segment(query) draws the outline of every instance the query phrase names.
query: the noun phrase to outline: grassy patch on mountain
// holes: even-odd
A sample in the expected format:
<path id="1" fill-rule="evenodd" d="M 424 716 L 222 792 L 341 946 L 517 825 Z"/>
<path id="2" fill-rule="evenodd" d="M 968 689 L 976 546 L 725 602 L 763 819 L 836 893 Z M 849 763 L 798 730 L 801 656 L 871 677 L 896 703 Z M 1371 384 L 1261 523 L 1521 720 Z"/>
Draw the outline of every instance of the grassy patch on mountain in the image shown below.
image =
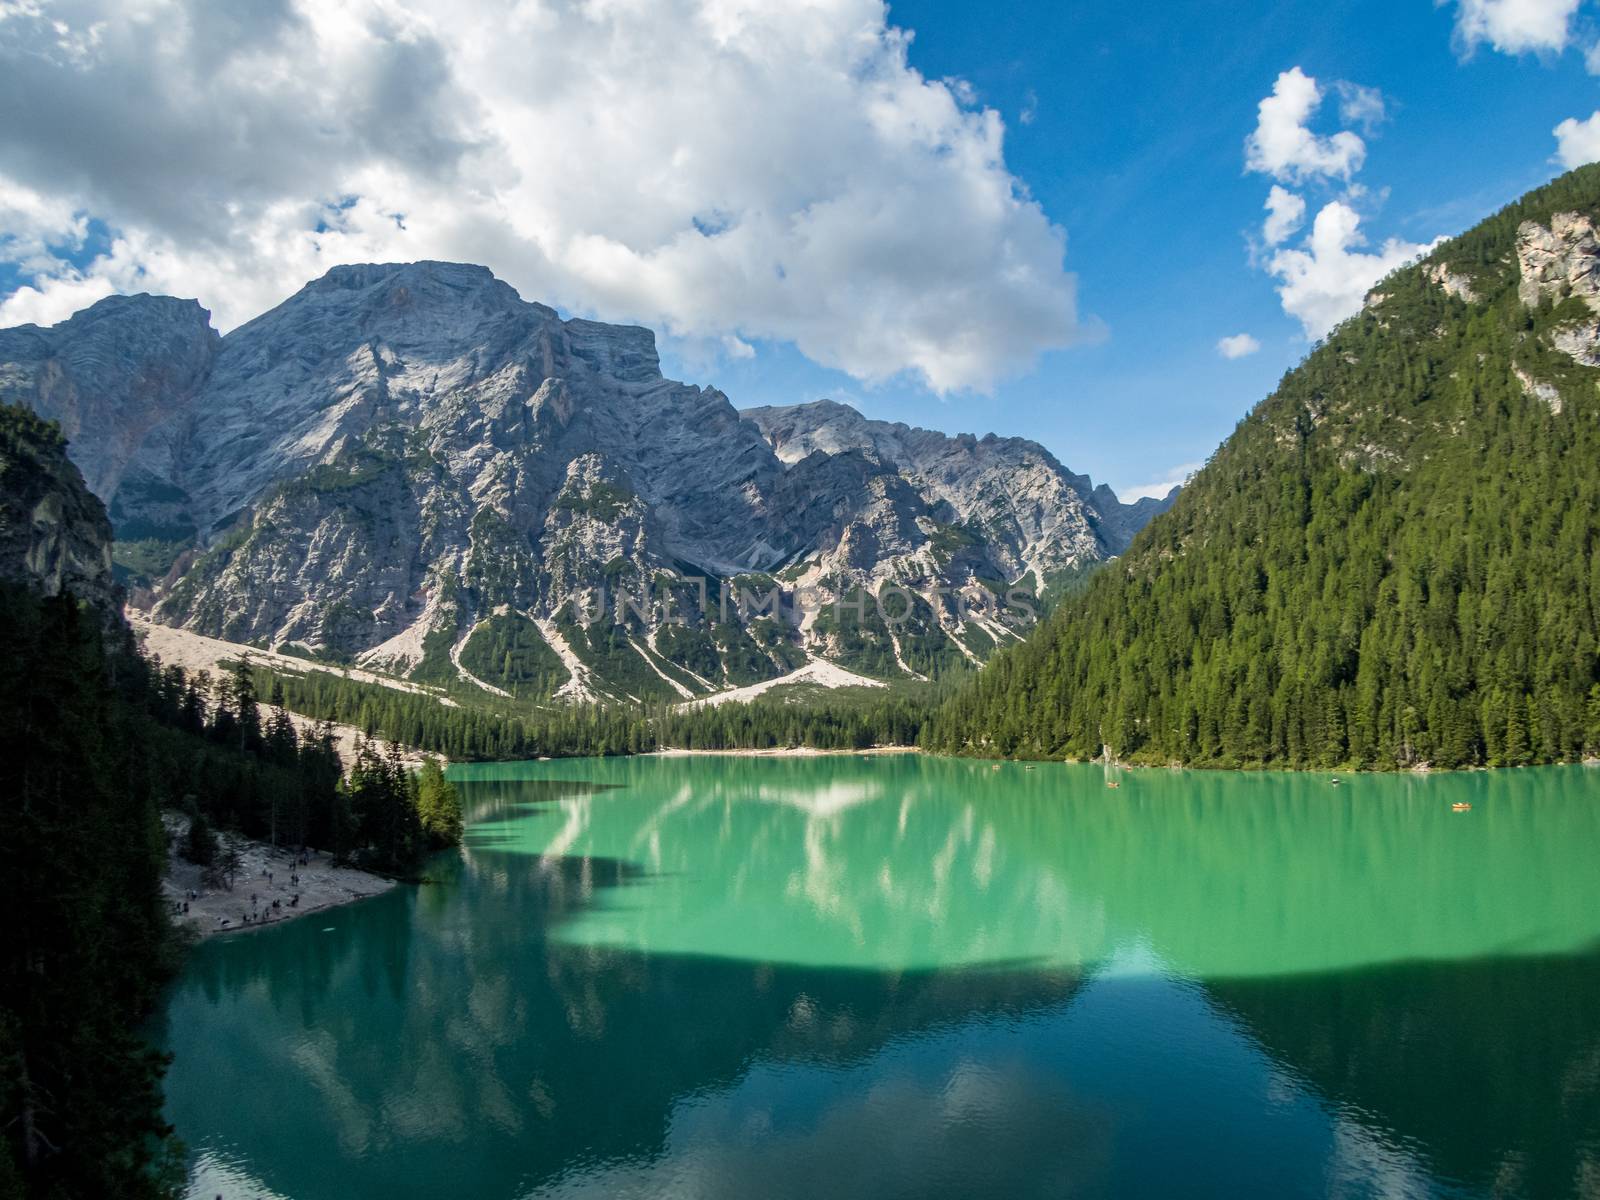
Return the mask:
<path id="1" fill-rule="evenodd" d="M 594 482 L 585 490 L 568 489 L 555 501 L 555 507 L 560 510 L 593 517 L 607 523 L 614 521 L 624 512 L 635 499 L 634 494 L 625 488 L 602 480 Z"/>
<path id="2" fill-rule="evenodd" d="M 635 649 L 633 642 L 643 638 L 643 630 L 603 619 L 582 626 L 565 608 L 556 620 L 562 634 L 575 655 L 593 672 L 602 687 L 620 698 L 631 698 L 640 702 L 682 700 L 682 695 L 657 673 L 648 660 Z"/>
<path id="3" fill-rule="evenodd" d="M 546 699 L 567 681 L 568 673 L 560 658 L 548 644 L 532 621 L 520 613 L 494 614 L 477 626 L 460 650 L 460 664 L 476 677 L 510 692 L 519 698 Z"/>

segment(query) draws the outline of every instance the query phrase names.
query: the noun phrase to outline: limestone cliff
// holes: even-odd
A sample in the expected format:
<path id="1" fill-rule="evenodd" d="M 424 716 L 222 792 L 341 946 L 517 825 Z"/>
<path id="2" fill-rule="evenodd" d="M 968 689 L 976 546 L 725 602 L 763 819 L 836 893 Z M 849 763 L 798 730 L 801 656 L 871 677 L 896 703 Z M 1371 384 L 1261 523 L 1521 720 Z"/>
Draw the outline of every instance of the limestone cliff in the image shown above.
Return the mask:
<path id="1" fill-rule="evenodd" d="M 740 414 L 720 391 L 664 379 L 650 330 L 568 318 L 521 297 L 481 266 L 426 262 L 338 267 L 265 314 L 218 339 L 194 302 L 143 296 L 108 299 L 48 331 L 30 327 L 0 333 L 0 391 L 79 431 L 70 452 L 112 510 L 120 561 L 158 621 L 226 638 L 498 693 L 674 699 L 772 678 L 822 654 L 878 676 L 923 676 L 977 662 L 1027 628 L 1046 588 L 1119 551 L 1149 513 L 1072 474 L 1039 445 L 1017 439 L 956 437 L 884 424 L 830 402 Z M 893 620 L 862 599 L 903 587 Z M 858 606 L 843 617 L 831 603 L 843 597 Z"/>

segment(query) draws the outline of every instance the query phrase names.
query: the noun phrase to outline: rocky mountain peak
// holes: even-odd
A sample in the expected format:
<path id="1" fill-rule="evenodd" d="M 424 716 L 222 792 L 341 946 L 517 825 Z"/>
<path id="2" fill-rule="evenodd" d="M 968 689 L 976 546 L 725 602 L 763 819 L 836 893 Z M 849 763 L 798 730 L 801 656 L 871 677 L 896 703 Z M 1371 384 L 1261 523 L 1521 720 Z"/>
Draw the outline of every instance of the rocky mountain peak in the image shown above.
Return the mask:
<path id="1" fill-rule="evenodd" d="M 58 423 L 71 446 L 73 456 L 93 492 L 106 498 L 115 494 L 140 444 L 155 429 L 183 415 L 210 371 L 221 344 L 207 311 L 195 301 L 141 294 L 107 297 L 48 329 L 31 325 L 0 331 L 0 401 L 24 404 Z"/>
<path id="2" fill-rule="evenodd" d="M 1158 506 L 1122 506 L 1110 489 L 1068 471 L 1046 447 L 1025 438 L 946 433 L 868 418 L 852 407 L 829 399 L 791 406 L 769 406 L 743 410 L 742 417 L 759 428 L 779 459 L 792 465 L 815 453 L 834 455 L 856 452 L 899 471 L 916 485 L 930 504 L 947 505 L 955 521 L 1009 529 L 1017 562 L 1028 562 L 1046 573 L 1054 573 L 1083 562 L 1119 553 Z M 1070 510 L 1073 522 L 1086 528 L 1093 542 L 1058 538 L 1053 516 Z"/>
<path id="3" fill-rule="evenodd" d="M 626 385 L 650 385 L 663 381 L 654 331 L 644 327 L 611 325 L 574 317 L 563 324 L 570 353 L 596 374 Z"/>
<path id="4" fill-rule="evenodd" d="M 979 662 L 1031 623 L 1030 609 L 1008 605 L 1010 588 L 1034 595 L 1124 547 L 1137 515 L 1027 439 L 947 434 L 874 420 L 833 401 L 740 414 L 720 390 L 665 380 L 652 331 L 573 317 L 522 298 L 483 266 L 421 262 L 340 266 L 220 339 L 195 304 L 147 297 L 108 302 L 53 330 L 0 333 L 0 383 L 51 417 L 72 417 L 83 396 L 102 398 L 97 437 L 82 436 L 71 450 L 112 510 L 123 561 L 157 620 L 221 637 L 370 665 L 438 684 L 549 696 L 681 699 L 765 680 L 824 654 L 873 676 L 926 675 Z M 850 594 L 875 596 L 890 586 L 918 595 L 910 625 L 845 627 L 817 607 Z M 782 597 L 781 609 L 756 615 L 726 609 L 728 595 L 747 586 Z M 636 601 L 622 621 L 581 619 L 595 597 Z M 690 577 L 673 621 L 657 609 L 660 587 Z M 108 336 L 124 311 L 142 314 L 143 334 Z"/>

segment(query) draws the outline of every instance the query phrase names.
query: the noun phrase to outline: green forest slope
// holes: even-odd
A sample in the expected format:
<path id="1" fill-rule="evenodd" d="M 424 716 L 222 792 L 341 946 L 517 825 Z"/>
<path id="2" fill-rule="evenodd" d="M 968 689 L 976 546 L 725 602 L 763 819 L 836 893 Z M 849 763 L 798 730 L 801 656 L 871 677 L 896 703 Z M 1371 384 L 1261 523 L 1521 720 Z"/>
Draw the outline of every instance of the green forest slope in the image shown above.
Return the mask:
<path id="1" fill-rule="evenodd" d="M 459 808 L 436 766 L 410 777 L 396 755 L 382 761 L 368 745 L 345 781 L 330 728 L 300 736 L 281 709 L 262 713 L 247 670 L 214 682 L 144 657 L 123 620 L 112 570 L 110 523 L 67 456 L 59 428 L 23 408 L 0 404 L 0 758 L 8 772 L 0 797 L 0 909 L 7 915 L 0 941 L 0 1200 L 159 1200 L 179 1194 L 185 1174 L 182 1150 L 162 1116 L 160 1082 L 166 1061 L 150 1049 L 143 1030 L 182 951 L 160 886 L 168 855 L 162 809 L 192 817 L 184 851 L 191 861 L 225 871 L 213 830 L 320 848 L 385 871 L 411 871 L 424 850 L 459 837 Z"/>
<path id="2" fill-rule="evenodd" d="M 1566 212 L 1600 219 L 1600 165 L 1558 178 L 1380 284 L 1366 309 L 1339 328 L 1241 422 L 1175 504 L 1025 644 L 1001 656 L 939 712 L 922 737 L 930 749 L 1010 755 L 1092 757 L 1106 750 L 1123 761 L 1221 766 L 1372 767 L 1507 765 L 1573 759 L 1600 750 L 1600 560 L 1600 369 L 1582 363 L 1600 332 L 1585 294 L 1600 263 L 1593 238 L 1568 221 L 1569 254 L 1555 262 L 1556 281 L 1524 303 L 1518 252 Z"/>

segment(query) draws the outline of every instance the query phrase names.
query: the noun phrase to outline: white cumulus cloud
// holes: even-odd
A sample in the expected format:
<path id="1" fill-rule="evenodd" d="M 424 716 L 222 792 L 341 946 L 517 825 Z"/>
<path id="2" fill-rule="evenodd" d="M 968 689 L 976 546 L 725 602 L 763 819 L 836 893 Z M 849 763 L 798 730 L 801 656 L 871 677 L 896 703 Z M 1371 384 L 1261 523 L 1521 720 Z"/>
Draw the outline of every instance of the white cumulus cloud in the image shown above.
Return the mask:
<path id="1" fill-rule="evenodd" d="M 0 301 L 0 329 L 25 324 L 51 325 L 113 293 L 114 289 L 108 280 L 99 276 L 85 277 L 73 270 L 43 280 L 41 286 L 23 285 Z"/>
<path id="2" fill-rule="evenodd" d="M 1262 236 L 1268 246 L 1279 245 L 1302 226 L 1306 211 L 1306 203 L 1303 197 L 1274 183 L 1271 188 L 1265 205 L 1268 215 L 1263 223 Z"/>
<path id="3" fill-rule="evenodd" d="M 69 251 L 81 248 L 88 233 L 88 219 L 70 203 L 58 197 L 47 196 L 0 175 L 0 262 L 15 263 L 21 270 L 32 272 L 50 269 L 56 264 L 56 250 Z"/>
<path id="4" fill-rule="evenodd" d="M 1349 129 L 1327 136 L 1314 133 L 1308 125 L 1326 95 L 1318 82 L 1297 66 L 1279 74 L 1271 94 L 1260 102 L 1257 126 L 1246 140 L 1246 169 L 1277 178 L 1267 196 L 1260 244 L 1251 244 L 1252 260 L 1278 279 L 1277 291 L 1284 311 L 1299 321 L 1308 339 L 1320 338 L 1341 321 L 1358 312 L 1371 285 L 1397 267 L 1432 247 L 1390 238 L 1377 251 L 1368 251 L 1354 204 L 1374 199 L 1374 193 L 1352 178 L 1365 162 L 1366 144 Z M 1377 89 L 1335 80 L 1341 119 L 1371 131 L 1388 117 L 1384 99 Z M 1286 182 L 1327 190 L 1338 186 L 1339 195 L 1321 206 L 1307 235 L 1294 248 L 1286 244 L 1303 227 L 1309 207 L 1304 196 L 1281 185 Z M 1226 357 L 1235 357 L 1225 348 L 1226 339 L 1217 346 Z"/>
<path id="5" fill-rule="evenodd" d="M 908 63 L 909 34 L 890 25 L 883 0 L 596 0 L 583 4 L 504 4 L 483 0 L 266 0 L 249 6 L 197 0 L 74 0 L 73 4 L 10 6 L 0 30 L 0 177 L 43 207 L 6 255 L 41 273 L 0 312 L 62 317 L 95 289 L 161 291 L 200 298 L 224 329 L 259 312 L 339 262 L 444 258 L 485 263 L 527 296 L 607 319 L 639 321 L 740 354 L 750 338 L 789 341 L 815 361 L 872 381 L 910 370 L 938 391 L 986 387 L 1081 336 L 1063 235 L 1005 165 L 1003 121 L 960 81 L 927 79 Z M 99 219 L 113 232 L 107 251 L 81 268 L 40 261 L 40 249 L 71 238 L 81 216 Z"/>
<path id="6" fill-rule="evenodd" d="M 1247 357 L 1259 351 L 1262 344 L 1254 337 L 1246 332 L 1222 337 L 1216 344 L 1217 351 L 1223 358 L 1231 360 Z"/>
<path id="7" fill-rule="evenodd" d="M 1271 94 L 1259 103 L 1257 126 L 1246 140 L 1246 169 L 1270 175 L 1283 182 L 1300 182 L 1320 177 L 1349 178 L 1363 164 L 1367 147 L 1356 133 L 1344 129 L 1331 135 L 1318 135 L 1307 124 L 1320 107 L 1325 94 L 1315 79 L 1296 66 L 1278 75 Z M 1373 89 L 1364 89 L 1372 94 L 1364 103 L 1368 112 L 1374 99 L 1381 106 L 1381 99 Z"/>
<path id="8" fill-rule="evenodd" d="M 1266 264 L 1269 272 L 1280 280 L 1278 290 L 1283 309 L 1300 321 L 1308 339 L 1321 337 L 1341 321 L 1360 311 L 1367 291 L 1385 275 L 1431 249 L 1431 245 L 1414 244 L 1395 238 L 1388 239 L 1376 252 L 1365 251 L 1358 212 L 1341 201 L 1331 201 L 1318 212 L 1304 247 L 1279 249 Z"/>
<path id="9" fill-rule="evenodd" d="M 1568 169 L 1600 160 L 1600 110 L 1581 122 L 1575 118 L 1567 118 L 1555 127 L 1553 132 L 1557 140 L 1557 158 Z"/>
<path id="10" fill-rule="evenodd" d="M 1387 118 L 1387 107 L 1385 99 L 1379 89 L 1341 80 L 1335 82 L 1334 87 L 1339 99 L 1339 113 L 1342 121 L 1370 130 L 1381 124 Z"/>
<path id="11" fill-rule="evenodd" d="M 1571 33 L 1571 20 L 1581 0 L 1458 0 L 1455 33 L 1456 44 L 1463 55 L 1469 55 L 1479 44 L 1487 44 L 1497 51 L 1514 55 L 1528 52 L 1559 53 L 1567 47 Z"/>
<path id="12" fill-rule="evenodd" d="M 1144 498 L 1163 498 L 1175 487 L 1185 484 L 1204 464 L 1199 461 L 1177 465 L 1157 479 L 1146 483 L 1113 489 L 1119 500 L 1125 503 L 1131 503 Z"/>

